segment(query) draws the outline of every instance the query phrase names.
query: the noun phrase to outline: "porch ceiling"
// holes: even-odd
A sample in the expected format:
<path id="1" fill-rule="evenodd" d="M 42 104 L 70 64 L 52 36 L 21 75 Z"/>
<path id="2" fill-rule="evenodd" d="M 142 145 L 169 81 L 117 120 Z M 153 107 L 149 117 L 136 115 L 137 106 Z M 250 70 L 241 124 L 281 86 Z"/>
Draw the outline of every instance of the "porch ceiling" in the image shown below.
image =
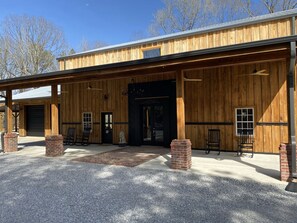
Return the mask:
<path id="1" fill-rule="evenodd" d="M 81 68 L 34 75 L 23 77 L 8 79 L 0 81 L 0 90 L 9 90 L 44 86 L 67 83 L 71 83 L 89 81 L 103 79 L 115 79 L 156 73 L 174 71 L 179 70 L 198 69 L 216 67 L 228 66 L 251 63 L 282 60 L 289 58 L 290 54 L 290 42 L 297 42 L 297 35 L 280 38 L 253 42 L 207 49 L 188 52 L 152 58 L 102 65 Z"/>

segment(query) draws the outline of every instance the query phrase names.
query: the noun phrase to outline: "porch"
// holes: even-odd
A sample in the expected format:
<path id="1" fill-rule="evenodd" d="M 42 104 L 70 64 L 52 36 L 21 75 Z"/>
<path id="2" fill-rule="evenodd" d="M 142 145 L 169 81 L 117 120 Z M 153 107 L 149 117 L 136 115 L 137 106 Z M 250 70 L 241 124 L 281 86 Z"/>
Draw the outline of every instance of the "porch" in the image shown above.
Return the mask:
<path id="1" fill-rule="evenodd" d="M 253 158 L 251 158 L 249 153 L 245 154 L 241 157 L 237 157 L 236 152 L 223 152 L 218 156 L 216 152 L 212 152 L 206 155 L 204 150 L 192 150 L 192 168 L 188 172 L 194 173 L 200 175 L 219 177 L 225 177 L 233 179 L 248 180 L 271 184 L 272 183 L 285 183 L 280 181 L 280 166 L 279 155 L 273 154 L 255 154 Z M 105 145 L 91 144 L 88 146 L 66 146 L 65 155 L 53 158 L 49 158 L 45 156 L 45 141 L 44 137 L 19 137 L 19 147 L 18 151 L 12 154 L 17 155 L 38 158 L 43 158 L 61 160 L 80 163 L 72 160 L 79 158 L 96 154 L 115 150 L 120 148 L 116 145 Z M 179 171 L 170 169 L 170 151 L 168 148 L 168 153 L 138 165 L 137 168 L 150 169 L 166 171 Z M 148 146 L 142 146 L 136 148 L 150 147 Z M 152 147 L 157 149 L 160 147 Z"/>

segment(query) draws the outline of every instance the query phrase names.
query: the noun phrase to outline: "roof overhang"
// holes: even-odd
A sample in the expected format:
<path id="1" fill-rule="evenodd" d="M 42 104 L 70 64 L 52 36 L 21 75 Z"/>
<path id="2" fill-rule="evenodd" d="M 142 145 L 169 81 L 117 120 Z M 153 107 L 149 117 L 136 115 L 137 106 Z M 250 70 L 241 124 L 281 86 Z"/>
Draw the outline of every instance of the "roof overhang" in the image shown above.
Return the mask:
<path id="1" fill-rule="evenodd" d="M 125 62 L 115 63 L 61 71 L 47 73 L 2 80 L 0 82 L 0 91 L 52 85 L 58 84 L 82 82 L 104 79 L 116 79 L 157 73 L 191 69 L 201 69 L 225 66 L 230 66 L 234 65 L 282 60 L 289 58 L 290 54 L 290 42 L 297 42 L 297 34 L 292 36 L 266 40 L 257 41 L 246 43 L 219 47 L 199 50 L 163 56 L 153 58 L 136 60 Z"/>

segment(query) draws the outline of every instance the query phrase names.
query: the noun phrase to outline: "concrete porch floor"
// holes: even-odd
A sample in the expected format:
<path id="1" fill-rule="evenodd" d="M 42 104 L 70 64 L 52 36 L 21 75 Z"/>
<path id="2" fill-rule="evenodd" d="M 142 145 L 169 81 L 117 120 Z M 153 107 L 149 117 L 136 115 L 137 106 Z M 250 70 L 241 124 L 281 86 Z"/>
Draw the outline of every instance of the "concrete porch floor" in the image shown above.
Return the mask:
<path id="1" fill-rule="evenodd" d="M 231 178 L 243 180 L 251 180 L 270 184 L 274 183 L 281 184 L 287 184 L 280 181 L 280 172 L 279 155 L 263 154 L 255 154 L 252 159 L 249 154 L 245 154 L 241 157 L 238 157 L 235 152 L 222 152 L 219 156 L 215 151 L 205 155 L 205 152 L 200 150 L 192 150 L 192 168 L 188 172 L 197 174 Z M 119 147 L 115 145 L 100 145 L 92 144 L 88 146 L 66 146 L 65 154 L 62 156 L 48 159 L 56 159 L 70 161 L 76 158 L 118 149 Z M 44 137 L 19 137 L 19 151 L 12 154 L 33 157 L 45 157 L 45 144 Z M 170 149 L 168 149 L 168 154 L 166 154 L 157 158 L 144 163 L 135 168 L 155 169 L 165 171 L 179 171 L 177 170 L 170 169 Z"/>

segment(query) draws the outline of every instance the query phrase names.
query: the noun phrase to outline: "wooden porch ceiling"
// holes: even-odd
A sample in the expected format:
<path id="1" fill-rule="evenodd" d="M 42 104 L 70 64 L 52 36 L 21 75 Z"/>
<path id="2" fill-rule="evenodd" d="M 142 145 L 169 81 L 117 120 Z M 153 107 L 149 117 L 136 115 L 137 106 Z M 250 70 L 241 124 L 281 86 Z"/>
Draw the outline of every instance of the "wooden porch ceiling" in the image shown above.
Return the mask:
<path id="1" fill-rule="evenodd" d="M 235 45 L 208 49 L 158 57 L 156 58 L 145 59 L 88 67 L 62 71 L 53 72 L 44 74 L 38 74 L 29 76 L 3 80 L 0 81 L 0 91 L 44 86 L 68 83 L 83 82 L 104 79 L 114 79 L 139 76 L 149 74 L 174 71 L 180 70 L 197 69 L 228 66 L 252 63 L 258 63 L 270 61 L 287 60 L 290 55 L 290 42 L 297 40 L 297 36 L 291 36 L 282 38 Z"/>

